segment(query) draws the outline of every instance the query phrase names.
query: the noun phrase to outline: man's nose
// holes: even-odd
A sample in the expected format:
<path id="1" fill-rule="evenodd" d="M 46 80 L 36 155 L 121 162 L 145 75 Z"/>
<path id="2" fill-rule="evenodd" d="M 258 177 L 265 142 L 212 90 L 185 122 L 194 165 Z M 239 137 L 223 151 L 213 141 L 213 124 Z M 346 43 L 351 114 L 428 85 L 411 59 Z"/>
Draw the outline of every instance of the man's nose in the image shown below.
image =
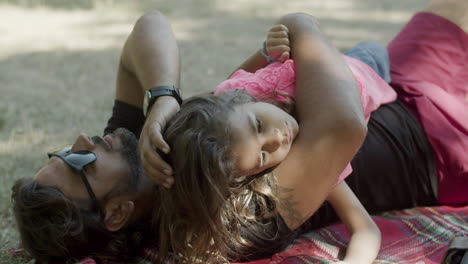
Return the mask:
<path id="1" fill-rule="evenodd" d="M 274 129 L 271 133 L 266 139 L 263 148 L 263 150 L 268 152 L 271 153 L 275 152 L 281 145 L 283 140 L 283 137 L 280 130 L 278 129 Z"/>
<path id="2" fill-rule="evenodd" d="M 71 151 L 87 150 L 91 150 L 95 148 L 95 145 L 91 138 L 87 136 L 88 135 L 82 133 L 82 134 L 79 135 L 73 144 L 72 147 Z"/>

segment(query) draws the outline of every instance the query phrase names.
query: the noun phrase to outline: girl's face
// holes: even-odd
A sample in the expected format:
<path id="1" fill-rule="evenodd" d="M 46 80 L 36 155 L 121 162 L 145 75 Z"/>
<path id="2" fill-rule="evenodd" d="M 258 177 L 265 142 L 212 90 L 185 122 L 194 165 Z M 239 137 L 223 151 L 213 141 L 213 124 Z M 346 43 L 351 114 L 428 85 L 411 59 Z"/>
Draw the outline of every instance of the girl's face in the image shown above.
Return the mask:
<path id="1" fill-rule="evenodd" d="M 299 128 L 297 121 L 290 115 L 281 109 L 269 103 L 257 102 L 236 106 L 234 111 L 228 116 L 233 132 L 233 139 L 232 146 L 233 153 L 237 160 L 236 167 L 240 173 L 235 177 L 241 177 L 254 175 L 279 164 L 285 159 L 298 132 Z"/>

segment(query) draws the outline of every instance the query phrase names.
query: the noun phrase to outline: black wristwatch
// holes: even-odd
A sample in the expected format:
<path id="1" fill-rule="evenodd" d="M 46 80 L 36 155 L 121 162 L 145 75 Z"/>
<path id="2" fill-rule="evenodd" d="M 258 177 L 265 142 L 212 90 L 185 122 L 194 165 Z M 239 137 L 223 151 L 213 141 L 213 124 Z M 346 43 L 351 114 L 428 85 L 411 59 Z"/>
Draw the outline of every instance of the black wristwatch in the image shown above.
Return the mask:
<path id="1" fill-rule="evenodd" d="M 158 97 L 163 96 L 170 96 L 176 99 L 179 104 L 179 105 L 183 103 L 180 93 L 179 89 L 173 86 L 159 86 L 148 89 L 146 92 L 144 97 L 143 108 L 143 112 L 145 117 L 151 107 L 155 102 Z"/>

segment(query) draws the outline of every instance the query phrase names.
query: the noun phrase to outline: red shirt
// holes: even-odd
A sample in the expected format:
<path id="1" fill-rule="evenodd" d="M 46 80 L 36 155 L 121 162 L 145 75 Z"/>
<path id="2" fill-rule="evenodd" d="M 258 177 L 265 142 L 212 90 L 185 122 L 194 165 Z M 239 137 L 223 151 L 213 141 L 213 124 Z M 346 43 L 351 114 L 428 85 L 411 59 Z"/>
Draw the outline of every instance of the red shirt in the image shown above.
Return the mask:
<path id="1" fill-rule="evenodd" d="M 430 13 L 418 13 L 413 19 L 388 46 L 391 68 L 392 85 L 398 93 L 399 98 L 417 118 L 425 131 L 428 139 L 432 146 L 438 175 L 438 199 L 441 204 L 461 205 L 468 203 L 468 53 L 468 34 L 451 22 L 444 18 Z"/>

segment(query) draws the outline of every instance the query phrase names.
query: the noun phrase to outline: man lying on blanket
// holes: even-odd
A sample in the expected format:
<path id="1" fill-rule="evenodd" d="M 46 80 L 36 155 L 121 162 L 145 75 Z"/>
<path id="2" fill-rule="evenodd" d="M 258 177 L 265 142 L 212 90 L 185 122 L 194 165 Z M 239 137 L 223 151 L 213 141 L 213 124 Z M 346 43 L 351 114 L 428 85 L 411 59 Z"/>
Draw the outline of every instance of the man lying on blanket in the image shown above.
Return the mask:
<path id="1" fill-rule="evenodd" d="M 15 214 L 22 239 L 27 250 L 39 259 L 46 260 L 81 257 L 91 255 L 129 259 L 134 256 L 143 243 L 156 236 L 150 226 L 151 214 L 159 208 L 153 208 L 152 197 L 156 189 L 153 184 L 142 172 L 137 153 L 137 142 L 129 131 L 117 129 L 112 136 L 89 138 L 83 135 L 78 138 L 72 148 L 51 154 L 51 160 L 38 174 L 35 180 L 21 180 L 15 184 L 13 196 Z M 138 136 L 145 120 L 142 111 L 143 92 L 154 86 L 166 85 L 179 87 L 179 71 L 177 47 L 165 19 L 159 14 L 152 13 L 139 20 L 124 49 L 119 70 L 116 99 L 113 115 L 106 130 L 107 133 L 124 123 L 127 128 Z M 395 200 L 409 202 L 393 206 L 387 203 L 380 207 L 368 201 L 362 200 L 367 209 L 372 212 L 380 210 L 397 209 L 419 205 L 437 204 L 430 179 L 417 176 L 417 185 L 412 182 L 407 183 L 411 191 L 405 193 L 407 200 L 399 196 Z M 167 116 L 172 116 L 179 106 L 177 101 L 178 93 L 174 88 L 166 87 L 152 104 L 150 115 L 160 115 L 152 133 L 159 135 Z M 459 36 L 462 41 L 466 41 L 466 36 L 457 26 L 442 18 L 426 14 L 418 17 L 420 25 L 424 20 L 433 21 L 450 29 L 451 34 Z M 452 14 L 445 10 L 468 10 L 465 3 L 459 1 L 460 6 L 453 6 L 442 1 L 433 1 L 429 7 L 429 11 L 441 15 Z M 159 176 L 157 171 L 163 168 L 171 170 L 166 164 L 157 163 L 153 164 L 154 168 L 144 163 L 147 176 L 151 174 L 155 181 L 168 187 L 174 183 L 170 178 Z M 365 153 L 380 153 L 381 146 L 365 141 L 364 146 L 374 146 L 370 149 L 363 147 L 362 156 L 368 157 Z M 143 151 L 151 145 L 149 136 L 143 133 L 140 142 Z M 138 65 L 126 63 L 137 58 L 152 58 L 148 60 L 140 60 L 146 64 Z M 157 40 L 157 45 L 144 46 L 144 40 Z M 456 24 L 463 26 L 461 18 L 447 17 Z M 322 223 L 332 220 L 325 207 L 327 219 L 318 221 Z M 393 201 L 391 196 L 385 197 L 379 196 L 381 200 Z M 358 186 L 362 188 L 368 180 L 364 179 Z M 413 193 L 423 194 L 422 197 L 412 197 Z M 162 143 L 156 140 L 155 145 L 161 148 Z M 332 185 L 334 180 L 322 179 Z M 359 197 L 369 198 L 369 194 L 365 193 Z M 404 136 L 407 131 L 401 130 L 399 135 Z M 369 127 L 369 134 L 373 136 L 372 127 Z M 382 112 L 378 117 L 385 116 L 387 112 Z M 412 170 L 403 173 L 413 175 Z M 147 69 L 158 69 L 149 73 Z M 373 186 L 374 192 L 380 186 Z M 365 160 L 372 164 L 374 160 Z M 421 179 L 426 179 L 421 186 Z"/>

